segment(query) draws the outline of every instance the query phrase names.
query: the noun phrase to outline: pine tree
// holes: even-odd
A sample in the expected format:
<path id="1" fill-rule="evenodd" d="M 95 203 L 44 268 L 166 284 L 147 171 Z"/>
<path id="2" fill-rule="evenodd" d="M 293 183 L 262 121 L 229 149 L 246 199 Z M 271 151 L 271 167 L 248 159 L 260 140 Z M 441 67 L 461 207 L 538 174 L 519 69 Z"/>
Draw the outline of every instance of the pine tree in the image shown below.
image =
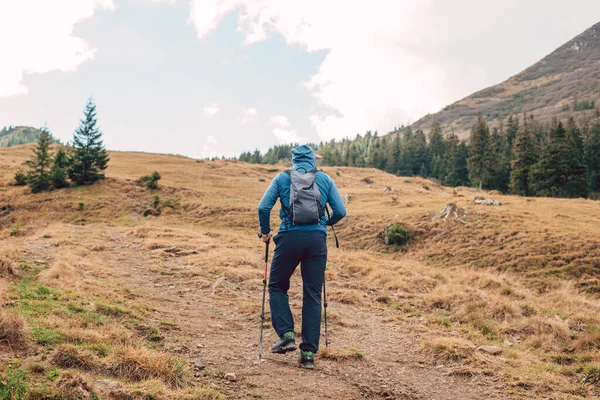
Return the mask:
<path id="1" fill-rule="evenodd" d="M 442 180 L 445 175 L 445 166 L 444 161 L 445 145 L 440 125 L 436 120 L 432 126 L 429 138 L 428 156 L 430 159 L 429 166 L 430 164 L 429 175 L 434 178 Z"/>
<path id="2" fill-rule="evenodd" d="M 493 128 L 492 138 L 496 151 L 496 158 L 497 162 L 494 175 L 492 179 L 492 187 L 505 193 L 508 192 L 510 180 L 510 174 L 511 166 L 510 162 L 512 158 L 512 150 L 510 147 L 511 140 L 510 142 L 508 135 L 504 133 L 503 126 L 501 123 L 500 128 Z"/>
<path id="3" fill-rule="evenodd" d="M 427 157 L 427 144 L 426 137 L 424 133 L 420 128 L 415 132 L 413 144 L 414 143 L 413 171 L 413 175 L 428 176 L 428 167 L 426 159 Z"/>
<path id="4" fill-rule="evenodd" d="M 532 169 L 530 175 L 531 185 L 537 195 L 551 197 L 579 197 L 585 194 L 585 176 L 577 171 L 578 167 L 573 165 L 571 158 L 574 154 L 571 138 L 568 135 L 562 123 L 554 120 L 548 136 L 547 142 L 542 151 L 539 161 Z"/>
<path id="5" fill-rule="evenodd" d="M 477 119 L 473 126 L 471 134 L 469 151 L 470 155 L 467 161 L 470 181 L 478 184 L 480 190 L 492 179 L 496 162 L 495 155 L 495 147 L 491 137 L 487 123 L 480 113 Z"/>
<path id="6" fill-rule="evenodd" d="M 508 144 L 508 148 L 511 149 L 519 129 L 519 121 L 518 117 L 513 118 L 512 114 L 508 119 L 506 133 L 506 137 Z M 524 121 L 522 122 L 526 123 L 526 118 L 524 115 Z"/>
<path id="7" fill-rule="evenodd" d="M 600 196 L 600 122 L 597 122 L 592 125 L 587 136 L 585 144 L 585 152 L 588 175 L 588 192 L 593 197 Z"/>
<path id="8" fill-rule="evenodd" d="M 45 127 L 40 129 L 39 139 L 36 146 L 33 151 L 32 159 L 27 163 L 30 169 L 27 175 L 27 182 L 33 194 L 49 190 L 50 186 L 50 175 L 51 155 L 49 151 L 49 148 L 52 141 L 52 137 L 48 129 Z"/>
<path id="9" fill-rule="evenodd" d="M 566 127 L 566 134 L 569 141 L 571 154 L 569 160 L 569 178 L 566 190 L 574 196 L 572 197 L 586 197 L 588 193 L 587 187 L 588 185 L 582 134 L 573 117 L 570 117 Z"/>
<path id="10" fill-rule="evenodd" d="M 444 159 L 445 167 L 445 174 L 442 181 L 444 185 L 449 186 L 456 186 L 458 181 L 457 172 L 457 165 L 459 145 L 459 139 L 452 133 L 447 136 L 445 144 L 445 155 Z"/>
<path id="11" fill-rule="evenodd" d="M 109 159 L 108 155 L 103 145 L 101 132 L 97 126 L 97 118 L 96 107 L 91 97 L 85 106 L 84 117 L 75 131 L 73 137 L 72 151 L 70 157 L 70 165 L 68 173 L 70 178 L 75 185 L 88 185 L 105 178 L 102 171 L 106 169 Z"/>
<path id="12" fill-rule="evenodd" d="M 391 162 L 392 164 L 392 173 L 398 175 L 400 170 L 401 160 L 401 142 L 400 135 L 396 134 L 392 142 Z"/>
<path id="13" fill-rule="evenodd" d="M 55 155 L 49 175 L 50 183 L 50 190 L 65 188 L 69 187 L 69 183 L 67 179 L 67 172 L 70 165 L 69 160 L 65 151 L 60 147 Z"/>
<path id="14" fill-rule="evenodd" d="M 510 175 L 510 189 L 511 193 L 526 196 L 534 195 L 529 180 L 531 170 L 537 161 L 537 155 L 536 148 L 529 124 L 525 123 L 518 131 L 513 144 L 513 151 L 514 157 L 511 162 L 512 168 Z"/>
<path id="15" fill-rule="evenodd" d="M 400 164 L 398 174 L 404 176 L 413 176 L 414 152 L 414 137 L 411 126 L 409 126 L 404 134 L 401 146 L 400 159 Z"/>

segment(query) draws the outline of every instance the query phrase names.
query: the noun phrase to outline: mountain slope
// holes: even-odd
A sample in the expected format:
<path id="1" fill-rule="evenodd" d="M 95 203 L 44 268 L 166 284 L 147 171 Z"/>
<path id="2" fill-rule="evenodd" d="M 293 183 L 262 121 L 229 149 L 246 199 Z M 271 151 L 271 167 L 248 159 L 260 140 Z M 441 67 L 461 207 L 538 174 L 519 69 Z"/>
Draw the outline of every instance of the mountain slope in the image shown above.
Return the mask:
<path id="1" fill-rule="evenodd" d="M 37 142 L 39 138 L 40 130 L 32 127 L 22 126 L 17 127 L 5 128 L 0 132 L 0 148 L 7 147 L 17 146 L 19 145 Z M 54 141 L 58 144 L 58 139 Z"/>
<path id="2" fill-rule="evenodd" d="M 453 131 L 462 138 L 466 137 L 477 114 L 482 113 L 489 122 L 502 120 L 512 114 L 527 113 L 544 122 L 555 116 L 562 118 L 574 114 L 579 121 L 592 113 L 600 92 L 600 22 L 562 46 L 540 61 L 522 72 L 497 85 L 484 89 L 446 107 L 438 113 L 425 116 L 415 123 L 412 127 L 429 130 L 434 120 L 439 121 L 446 131 Z"/>
<path id="3" fill-rule="evenodd" d="M 66 385 L 97 393 L 97 398 L 222 399 L 497 399 L 600 398 L 600 358 L 600 241 L 596 229 L 600 221 L 600 203 L 584 200 L 536 199 L 481 193 L 503 202 L 503 206 L 475 206 L 470 188 L 446 188 L 420 178 L 409 179 L 366 168 L 326 167 L 344 195 L 349 194 L 348 216 L 337 226 L 342 248 L 330 246 L 327 273 L 329 352 L 319 354 L 314 374 L 296 368 L 296 354 L 272 355 L 267 347 L 277 339 L 268 323 L 262 356 L 268 361 L 259 366 L 257 360 L 265 245 L 257 239 L 256 205 L 272 178 L 286 167 L 259 166 L 233 161 L 204 162 L 176 156 L 112 152 L 106 180 L 98 184 L 32 195 L 27 188 L 10 186 L 14 173 L 29 159 L 32 145 L 0 150 L 0 290 L 0 316 L 20 316 L 25 327 L 21 350 L 0 341 L 0 382 L 11 364 L 25 373 L 31 390 L 42 388 L 63 399 Z M 384 245 L 377 232 L 394 219 L 407 226 L 414 238 L 402 251 Z M 449 202 L 469 211 L 463 221 L 432 219 Z M 299 323 L 302 287 L 298 276 L 293 276 L 290 291 L 292 310 Z M 162 178 L 157 192 L 138 186 L 136 179 L 158 168 Z M 197 360 L 205 364 L 204 372 L 199 371 L 185 362 Z M 47 372 L 61 375 L 52 383 Z M 228 371 L 237 374 L 233 381 L 226 379 Z M 146 211 L 161 208 L 160 216 Z"/>

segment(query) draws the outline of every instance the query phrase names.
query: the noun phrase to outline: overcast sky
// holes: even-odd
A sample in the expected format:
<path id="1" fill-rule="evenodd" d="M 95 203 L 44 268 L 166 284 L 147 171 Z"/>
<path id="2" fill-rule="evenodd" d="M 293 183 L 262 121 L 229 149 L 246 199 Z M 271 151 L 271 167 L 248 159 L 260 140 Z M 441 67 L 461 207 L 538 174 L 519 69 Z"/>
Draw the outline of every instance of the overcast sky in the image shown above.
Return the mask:
<path id="1" fill-rule="evenodd" d="M 494 85 L 523 70 L 600 20 L 600 0 L 371 0 L 367 1 L 291 0 L 0 0 L 0 125 L 47 125 L 64 142 L 70 139 L 88 97 L 93 96 L 97 104 L 99 121 L 108 149 L 173 153 L 191 156 L 232 155 L 257 148 L 264 150 L 278 143 L 328 140 L 376 130 L 385 134 L 396 125 L 408 123 L 487 86 Z"/>

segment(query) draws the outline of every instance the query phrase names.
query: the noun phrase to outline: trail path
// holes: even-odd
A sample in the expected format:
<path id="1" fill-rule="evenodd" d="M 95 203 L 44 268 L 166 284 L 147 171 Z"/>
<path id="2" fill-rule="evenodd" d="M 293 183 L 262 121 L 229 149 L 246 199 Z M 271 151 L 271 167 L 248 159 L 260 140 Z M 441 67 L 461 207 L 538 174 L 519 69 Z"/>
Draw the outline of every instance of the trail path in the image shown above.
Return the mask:
<path id="1" fill-rule="evenodd" d="M 297 365 L 297 352 L 284 355 L 273 355 L 268 350 L 277 337 L 270 326 L 265 328 L 264 363 L 257 366 L 260 303 L 262 286 L 250 292 L 239 292 L 239 299 L 218 290 L 219 277 L 214 275 L 215 283 L 210 287 L 200 287 L 191 281 L 186 271 L 185 256 L 165 260 L 170 272 L 159 271 L 156 267 L 158 255 L 143 246 L 123 229 L 114 227 L 83 227 L 73 230 L 71 239 L 74 246 L 90 247 L 88 229 L 101 230 L 105 245 L 102 256 L 106 273 L 105 281 L 116 288 L 129 289 L 133 294 L 134 300 L 147 304 L 154 314 L 149 319 L 155 322 L 173 321 L 179 326 L 166 334 L 165 349 L 191 360 L 199 359 L 206 364 L 206 370 L 216 374 L 220 371 L 236 373 L 237 379 L 234 383 L 214 376 L 197 378 L 203 381 L 210 380 L 231 399 L 245 399 L 255 397 L 268 399 L 507 399 L 501 382 L 485 375 L 467 376 L 457 375 L 451 365 L 437 365 L 421 353 L 418 335 L 409 329 L 387 321 L 385 311 L 330 302 L 330 308 L 343 323 L 332 322 L 330 328 L 330 347 L 336 349 L 355 347 L 364 352 L 364 359 L 340 361 L 318 359 L 314 371 L 301 370 Z M 237 308 L 240 298 L 254 303 L 257 307 L 241 313 Z M 293 276 L 291 292 L 301 292 L 301 280 L 299 276 Z M 299 297 L 292 296 L 293 309 L 298 326 Z M 341 277 L 332 286 L 345 284 Z"/>

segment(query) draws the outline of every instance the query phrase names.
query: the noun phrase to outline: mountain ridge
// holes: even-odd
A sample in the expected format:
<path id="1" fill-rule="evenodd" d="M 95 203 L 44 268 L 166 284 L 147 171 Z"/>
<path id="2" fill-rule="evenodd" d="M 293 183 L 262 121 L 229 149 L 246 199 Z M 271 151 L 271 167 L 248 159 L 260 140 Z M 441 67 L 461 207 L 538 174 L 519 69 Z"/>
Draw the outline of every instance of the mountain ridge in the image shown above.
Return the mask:
<path id="1" fill-rule="evenodd" d="M 538 62 L 519 73 L 496 85 L 485 88 L 451 104 L 436 113 L 426 115 L 411 125 L 413 129 L 430 130 L 434 121 L 439 122 L 444 130 L 453 132 L 463 140 L 467 137 L 475 117 L 480 113 L 492 124 L 498 124 L 511 115 L 526 113 L 533 116 L 541 122 L 546 122 L 554 117 L 565 119 L 572 115 L 579 121 L 584 120 L 594 113 L 600 87 L 600 22 L 564 44 Z"/>

